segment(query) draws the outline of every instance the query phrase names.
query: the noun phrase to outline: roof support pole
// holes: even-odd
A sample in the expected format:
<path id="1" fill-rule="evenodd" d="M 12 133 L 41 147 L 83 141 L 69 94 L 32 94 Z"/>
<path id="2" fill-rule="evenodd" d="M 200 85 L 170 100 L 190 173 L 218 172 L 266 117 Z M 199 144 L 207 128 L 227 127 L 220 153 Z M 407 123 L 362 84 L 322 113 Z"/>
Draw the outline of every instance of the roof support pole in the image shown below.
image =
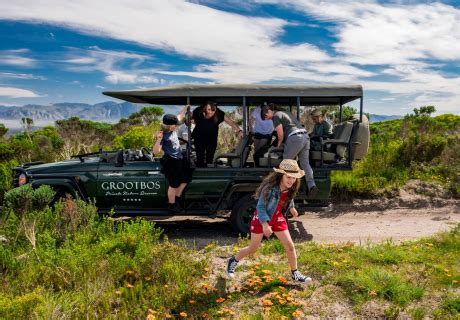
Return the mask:
<path id="1" fill-rule="evenodd" d="M 243 96 L 242 104 L 243 112 L 243 134 L 245 138 L 248 133 L 248 129 L 247 127 L 248 121 L 247 122 L 248 112 L 246 104 L 246 98 L 247 97 Z"/>
<path id="2" fill-rule="evenodd" d="M 363 94 L 360 99 L 360 117 L 359 122 L 362 122 L 363 110 Z"/>
<path id="3" fill-rule="evenodd" d="M 188 138 L 186 152 L 187 159 L 190 159 L 191 147 L 191 122 L 190 103 L 190 96 L 187 96 L 186 101 L 186 105 L 188 106 L 186 111 L 185 120 L 187 126 L 187 130 L 188 134 L 187 136 Z"/>
<path id="4" fill-rule="evenodd" d="M 301 121 L 300 120 L 300 96 L 297 96 L 296 100 L 297 104 L 296 102 L 297 106 L 297 120 Z"/>
<path id="5" fill-rule="evenodd" d="M 342 99 L 340 96 L 340 108 L 339 119 L 339 123 L 343 122 L 342 121 L 343 115 L 343 109 L 342 111 L 343 107 Z"/>

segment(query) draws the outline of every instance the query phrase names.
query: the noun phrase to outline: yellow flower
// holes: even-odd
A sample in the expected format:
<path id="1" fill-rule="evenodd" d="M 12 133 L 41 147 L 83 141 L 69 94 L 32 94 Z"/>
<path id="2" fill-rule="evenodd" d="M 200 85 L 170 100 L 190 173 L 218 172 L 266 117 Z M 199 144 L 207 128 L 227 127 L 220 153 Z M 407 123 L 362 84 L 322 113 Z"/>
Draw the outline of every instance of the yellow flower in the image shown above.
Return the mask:
<path id="1" fill-rule="evenodd" d="M 168 288 L 169 287 L 166 283 L 164 286 L 164 288 Z"/>
<path id="2" fill-rule="evenodd" d="M 272 273 L 272 271 L 270 270 L 268 270 L 264 269 L 266 270 L 262 270 L 263 273 L 267 275 Z"/>
<path id="3" fill-rule="evenodd" d="M 155 320 L 156 318 L 153 314 L 149 314 L 148 313 L 147 320 Z"/>
<path id="4" fill-rule="evenodd" d="M 216 300 L 217 303 L 221 303 L 225 301 L 225 298 L 221 297 L 217 299 Z"/>
<path id="5" fill-rule="evenodd" d="M 375 290 L 371 290 L 369 294 L 372 298 L 373 297 L 377 296 L 377 292 L 376 294 Z"/>
<path id="6" fill-rule="evenodd" d="M 119 290 L 117 290 L 116 289 L 115 294 L 120 295 L 123 293 Z"/>
<path id="7" fill-rule="evenodd" d="M 184 318 L 187 317 L 187 313 L 185 312 L 180 312 L 180 314 L 179 315 Z"/>
<path id="8" fill-rule="evenodd" d="M 129 283 L 125 286 L 128 288 L 130 289 L 135 287 L 133 286 L 135 285 L 133 285 Z"/>
<path id="9" fill-rule="evenodd" d="M 452 280 L 452 284 L 457 284 L 458 282 L 458 280 Z"/>

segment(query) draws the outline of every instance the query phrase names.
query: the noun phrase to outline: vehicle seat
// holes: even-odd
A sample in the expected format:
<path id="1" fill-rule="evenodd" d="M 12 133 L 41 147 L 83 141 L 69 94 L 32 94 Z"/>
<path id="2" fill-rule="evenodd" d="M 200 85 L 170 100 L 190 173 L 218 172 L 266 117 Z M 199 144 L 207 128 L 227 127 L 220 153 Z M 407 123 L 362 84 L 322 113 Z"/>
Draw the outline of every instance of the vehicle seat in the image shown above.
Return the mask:
<path id="1" fill-rule="evenodd" d="M 259 166 L 262 167 L 272 167 L 279 166 L 279 165 L 283 159 L 283 154 L 284 148 L 273 148 L 273 147 L 269 149 L 269 151 L 264 154 L 263 157 L 259 158 Z"/>
<path id="2" fill-rule="evenodd" d="M 231 167 L 239 167 L 244 166 L 249 155 L 251 148 L 252 137 L 250 134 L 241 139 L 238 143 L 236 147 L 232 152 L 220 154 L 215 158 L 214 163 L 214 167 L 216 167 L 220 160 L 227 159 L 227 164 Z"/>
<path id="3" fill-rule="evenodd" d="M 334 134 L 332 139 L 326 139 L 322 140 L 323 147 L 328 144 L 332 145 L 336 145 L 336 152 L 322 151 L 310 151 L 310 158 L 313 160 L 321 160 L 321 153 L 323 153 L 323 162 L 334 162 L 340 159 L 344 158 L 346 152 L 349 144 L 353 129 L 353 123 L 348 121 L 338 124 L 334 129 Z"/>
<path id="4" fill-rule="evenodd" d="M 362 116 L 362 120 L 363 121 L 359 122 L 359 114 L 354 114 L 353 119 L 357 121 L 357 123 L 351 138 L 352 142 L 352 160 L 361 160 L 367 155 L 369 147 L 370 135 L 369 122 L 367 116 L 365 115 Z"/>

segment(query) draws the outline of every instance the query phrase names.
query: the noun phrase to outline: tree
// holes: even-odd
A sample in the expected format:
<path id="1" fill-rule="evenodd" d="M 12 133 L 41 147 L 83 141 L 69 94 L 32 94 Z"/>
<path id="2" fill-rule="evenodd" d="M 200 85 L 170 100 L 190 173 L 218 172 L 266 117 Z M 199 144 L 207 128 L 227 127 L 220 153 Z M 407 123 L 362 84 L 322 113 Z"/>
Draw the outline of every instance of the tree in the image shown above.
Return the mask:
<path id="1" fill-rule="evenodd" d="M 23 132 L 27 135 L 30 141 L 32 141 L 30 133 L 31 134 L 34 123 L 33 119 L 28 117 L 24 117 L 22 118 L 21 119 L 21 123 L 23 128 Z"/>
<path id="2" fill-rule="evenodd" d="M 4 138 L 4 137 L 8 131 L 8 127 L 7 129 L 4 124 L 0 123 L 0 140 Z"/>

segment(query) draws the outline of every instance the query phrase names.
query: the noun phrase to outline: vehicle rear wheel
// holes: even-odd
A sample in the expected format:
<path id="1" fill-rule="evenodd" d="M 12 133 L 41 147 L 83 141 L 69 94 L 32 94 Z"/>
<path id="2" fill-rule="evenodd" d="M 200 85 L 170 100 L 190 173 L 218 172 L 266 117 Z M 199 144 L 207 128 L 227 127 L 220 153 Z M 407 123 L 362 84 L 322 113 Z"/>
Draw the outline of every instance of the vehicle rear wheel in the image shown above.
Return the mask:
<path id="1" fill-rule="evenodd" d="M 250 231 L 250 226 L 252 218 L 256 210 L 257 200 L 254 199 L 252 195 L 245 195 L 236 201 L 231 213 L 230 220 L 232 226 L 235 231 L 243 236 L 249 235 Z"/>

